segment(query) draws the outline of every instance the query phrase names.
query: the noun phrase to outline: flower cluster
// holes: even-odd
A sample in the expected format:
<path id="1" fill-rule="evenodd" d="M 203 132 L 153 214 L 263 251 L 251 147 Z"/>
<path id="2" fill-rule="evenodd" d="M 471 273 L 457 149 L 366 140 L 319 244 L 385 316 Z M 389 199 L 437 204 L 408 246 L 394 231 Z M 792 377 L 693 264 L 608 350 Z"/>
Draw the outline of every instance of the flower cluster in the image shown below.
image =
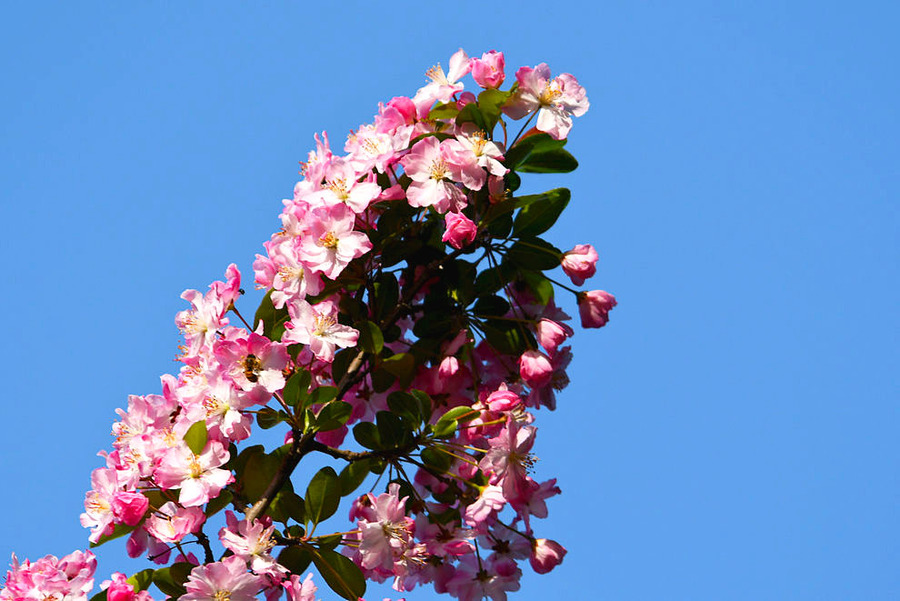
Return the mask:
<path id="1" fill-rule="evenodd" d="M 94 470 L 81 519 L 94 544 L 127 534 L 127 553 L 169 565 L 127 578 L 117 573 L 105 584 L 108 599 L 147 601 L 151 582 L 166 595 L 195 601 L 257 598 L 311 601 L 318 588 L 300 575 L 312 562 L 334 592 L 353 601 L 363 594 L 366 580 L 391 581 L 397 592 L 428 584 L 463 601 L 487 598 L 501 601 L 518 588 L 524 560 L 538 573 L 548 573 L 567 553 L 559 543 L 536 535 L 534 519 L 548 516 L 547 500 L 560 492 L 555 479 L 533 479 L 536 410 L 555 407 L 571 357 L 569 316 L 554 303 L 555 288 L 574 292 L 583 327 L 603 327 L 617 301 L 605 291 L 576 291 L 545 273 L 559 267 L 576 287 L 595 275 L 598 253 L 587 243 L 564 253 L 542 238 L 570 200 L 566 188 L 516 197 L 523 172 L 564 173 L 578 165 L 564 147 L 574 118 L 589 108 L 585 91 L 570 73 L 553 77 L 547 64 L 520 68 L 507 91 L 504 55 L 493 50 L 473 59 L 461 50 L 451 57 L 447 73 L 439 65 L 428 71 L 429 82 L 411 97 L 396 97 L 381 105 L 373 122 L 354 131 L 338 154 L 325 134 L 317 138 L 274 232 L 253 264 L 255 284 L 267 292 L 251 323 L 240 313 L 241 274 L 234 264 L 205 293 L 190 289 L 181 296 L 190 305 L 174 319 L 183 336 L 178 374 L 162 376 L 162 393 L 131 397 L 113 427 L 114 442 L 103 467 Z M 81 598 L 92 585 L 93 556 L 74 554 L 59 562 L 50 556 L 31 566 L 14 564 L 0 598 L 34 598 L 29 589 L 49 598 Z M 385 492 L 360 495 L 350 504 L 351 531 L 316 535 L 317 530 L 371 474 L 388 477 Z M 290 476 L 302 459 L 316 452 L 342 464 L 320 470 L 300 497 Z M 270 428 L 285 425 L 285 444 L 273 450 L 244 444 L 255 427 Z M 217 539 L 227 555 L 218 561 L 206 528 L 211 516 L 231 505 Z M 469 73 L 480 89 L 477 96 L 459 81 Z M 524 119 L 520 132 L 510 138 L 508 124 Z"/>

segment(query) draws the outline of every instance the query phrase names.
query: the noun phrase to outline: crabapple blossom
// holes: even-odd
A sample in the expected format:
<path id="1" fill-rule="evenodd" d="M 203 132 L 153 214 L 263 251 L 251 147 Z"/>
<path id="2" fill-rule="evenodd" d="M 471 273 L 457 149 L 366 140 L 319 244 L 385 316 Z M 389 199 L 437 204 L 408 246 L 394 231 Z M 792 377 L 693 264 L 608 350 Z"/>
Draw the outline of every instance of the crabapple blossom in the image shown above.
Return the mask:
<path id="1" fill-rule="evenodd" d="M 235 555 L 226 558 L 221 561 L 197 567 L 192 570 L 185 586 L 187 594 L 180 597 L 184 601 L 221 601 L 226 599 L 230 601 L 251 601 L 256 599 L 256 595 L 262 587 L 263 581 L 261 577 L 247 572 L 245 561 L 240 557 Z"/>
<path id="2" fill-rule="evenodd" d="M 555 139 L 561 140 L 566 138 L 572 126 L 572 116 L 578 117 L 584 114 L 590 106 L 584 89 L 571 74 L 564 73 L 552 79 L 550 69 L 544 62 L 533 68 L 523 66 L 515 73 L 519 86 L 515 95 L 511 102 L 503 107 L 504 112 L 514 119 L 519 119 L 536 110 L 538 110 L 537 129 L 548 134 Z"/>
<path id="3" fill-rule="evenodd" d="M 505 76 L 505 61 L 503 53 L 492 50 L 483 54 L 481 58 L 473 58 L 471 61 L 471 70 L 473 78 L 477 84 L 484 88 L 497 88 L 503 83 Z"/>
<path id="4" fill-rule="evenodd" d="M 283 341 L 309 345 L 310 350 L 314 353 L 317 359 L 327 362 L 332 362 L 337 347 L 346 348 L 355 345 L 358 339 L 359 333 L 356 329 L 339 323 L 337 309 L 331 301 L 324 301 L 314 306 L 305 301 L 295 301 L 287 306 L 292 320 L 285 325 L 287 329 L 283 337 Z"/>
<path id="5" fill-rule="evenodd" d="M 588 244 L 580 244 L 564 254 L 561 263 L 562 269 L 570 278 L 575 286 L 581 286 L 585 280 L 593 276 L 596 272 L 596 264 L 599 258 L 598 254 L 592 245 Z"/>
<path id="6" fill-rule="evenodd" d="M 617 305 L 616 299 L 613 295 L 601 290 L 596 290 L 592 291 L 579 293 L 577 297 L 579 311 L 582 327 L 589 328 L 599 328 L 604 326 L 608 321 L 608 312 Z"/>
<path id="7" fill-rule="evenodd" d="M 460 249 L 473 242 L 477 233 L 477 225 L 461 213 L 451 213 L 445 214 L 446 229 L 441 239 L 455 248 Z"/>

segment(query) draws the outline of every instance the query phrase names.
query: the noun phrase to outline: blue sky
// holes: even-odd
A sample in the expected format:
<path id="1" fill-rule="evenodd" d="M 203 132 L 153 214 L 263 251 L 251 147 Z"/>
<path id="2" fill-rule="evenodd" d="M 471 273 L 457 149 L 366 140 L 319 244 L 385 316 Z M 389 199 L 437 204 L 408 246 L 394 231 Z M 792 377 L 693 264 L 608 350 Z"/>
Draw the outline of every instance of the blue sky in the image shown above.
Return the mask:
<path id="1" fill-rule="evenodd" d="M 6 519 L 0 521 L 0 558 L 66 554 L 88 542 L 77 520 L 97 452 L 110 446 L 109 425 L 129 395 L 159 392 L 159 375 L 173 370 L 178 334 L 173 322 L 184 288 L 203 289 L 233 261 L 246 273 L 269 235 L 317 131 L 327 130 L 335 141 L 373 116 L 379 101 L 416 92 L 430 66 L 462 47 L 474 56 L 493 48 L 505 52 L 509 70 L 541 62 L 579 77 L 593 105 L 573 130 L 569 147 L 582 165 L 572 176 L 532 176 L 529 189 L 570 186 L 574 198 L 550 238 L 561 248 L 592 242 L 602 258 L 592 285 L 618 295 L 608 328 L 576 333 L 571 379 L 555 413 L 539 415 L 537 476 L 558 478 L 564 493 L 552 501 L 541 531 L 570 548 L 564 564 L 547 576 L 528 575 L 512 599 L 533 600 L 549 595 L 619 600 L 892 599 L 900 598 L 900 482 L 898 478 L 898 191 L 898 11 L 894 3 L 742 2 L 523 3 L 512 10 L 471 3 L 314 6 L 301 2 L 31 3 L 5 7 L 0 24 L 0 108 L 0 247 L 4 261 L 0 306 L 8 330 L 0 349 L 7 376 L 0 455 Z M 136 572 L 146 564 L 126 558 L 121 542 L 102 548 L 98 581 L 114 570 Z M 438 598 L 424 589 L 407 595 L 408 600 Z"/>

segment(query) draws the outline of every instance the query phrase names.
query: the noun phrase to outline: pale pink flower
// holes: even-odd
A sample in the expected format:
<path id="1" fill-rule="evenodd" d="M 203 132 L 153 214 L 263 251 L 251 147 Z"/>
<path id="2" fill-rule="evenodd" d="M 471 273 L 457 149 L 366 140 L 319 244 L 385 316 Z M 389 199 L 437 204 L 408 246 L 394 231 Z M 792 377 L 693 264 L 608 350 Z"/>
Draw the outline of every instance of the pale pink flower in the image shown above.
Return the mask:
<path id="1" fill-rule="evenodd" d="M 481 489 L 478 499 L 474 502 L 466 507 L 465 514 L 465 520 L 468 525 L 475 527 L 481 526 L 504 507 L 507 501 L 500 486 L 494 485 L 490 485 Z"/>
<path id="2" fill-rule="evenodd" d="M 292 574 L 289 580 L 285 580 L 282 584 L 286 594 L 288 601 L 316 601 L 315 594 L 318 589 L 314 584 L 312 580 L 312 573 L 309 573 L 301 583 L 300 575 Z"/>
<path id="3" fill-rule="evenodd" d="M 461 48 L 450 58 L 448 73 L 445 72 L 439 63 L 425 73 L 431 81 L 425 86 L 419 90 L 413 100 L 418 107 L 430 107 L 435 101 L 448 102 L 453 94 L 464 90 L 464 85 L 456 82 L 471 70 L 471 64 L 469 56 Z"/>
<path id="4" fill-rule="evenodd" d="M 572 116 L 581 116 L 588 110 L 589 103 L 584 89 L 571 74 L 565 73 L 551 80 L 549 67 L 543 63 L 533 68 L 523 67 L 518 70 L 516 75 L 519 86 L 516 93 L 507 105 L 503 107 L 504 112 L 514 119 L 519 119 L 538 109 L 537 129 L 558 140 L 565 139 L 572 126 Z"/>
<path id="5" fill-rule="evenodd" d="M 265 244 L 269 257 L 257 255 L 257 259 L 254 263 L 254 269 L 257 274 L 257 279 L 264 287 L 273 289 L 271 297 L 274 306 L 279 309 L 283 307 L 286 300 L 297 297 L 302 299 L 307 295 L 315 295 L 320 293 L 323 287 L 321 277 L 301 261 L 299 247 L 299 238 L 291 237 L 276 242 L 270 241 Z"/>
<path id="6" fill-rule="evenodd" d="M 32 563 L 27 559 L 20 564 L 13 553 L 10 569 L 7 573 L 5 585 L 0 591 L 0 601 L 20 601 L 24 600 L 47 601 L 86 601 L 94 583 L 93 577 L 96 567 L 96 557 L 89 551 L 76 551 L 60 559 L 50 554 Z"/>
<path id="7" fill-rule="evenodd" d="M 157 540 L 166 543 L 180 542 L 188 534 L 197 532 L 205 521 L 205 515 L 200 507 L 181 507 L 170 501 L 163 505 L 147 519 L 144 526 L 148 533 Z"/>
<path id="8" fill-rule="evenodd" d="M 354 213 L 361 213 L 381 194 L 381 187 L 373 181 L 358 182 L 358 180 L 362 174 L 357 172 L 348 160 L 339 158 L 332 161 L 325 173 L 325 183 L 322 190 L 314 194 L 313 198 L 327 207 L 340 203 L 344 203 L 351 208 Z"/>
<path id="9" fill-rule="evenodd" d="M 314 305 L 302 300 L 295 300 L 288 305 L 291 321 L 287 323 L 283 341 L 309 345 L 310 349 L 319 360 L 327 362 L 332 362 L 337 347 L 346 348 L 356 346 L 359 334 L 357 329 L 338 323 L 338 310 L 331 301 L 324 301 Z"/>
<path id="10" fill-rule="evenodd" d="M 477 225 L 463 214 L 450 212 L 445 215 L 445 220 L 446 228 L 441 240 L 447 242 L 456 249 L 461 249 L 474 241 L 478 230 Z"/>
<path id="11" fill-rule="evenodd" d="M 313 270 L 322 272 L 326 277 L 333 279 L 340 274 L 350 261 L 365 254 L 372 249 L 372 245 L 365 234 L 354 230 L 355 215 L 346 204 L 337 204 L 330 207 L 320 207 L 311 211 L 309 235 L 301 240 L 299 251 L 300 259 Z"/>
<path id="12" fill-rule="evenodd" d="M 251 526 L 246 520 L 238 521 L 233 512 L 229 510 L 226 514 L 227 528 L 222 528 L 219 532 L 220 540 L 225 548 L 230 550 L 249 564 L 250 569 L 261 575 L 266 574 L 282 578 L 286 571 L 283 567 L 277 564 L 270 553 L 275 544 L 272 536 L 275 529 L 271 521 L 267 524 L 260 520 L 254 520 Z"/>
<path id="13" fill-rule="evenodd" d="M 588 244 L 580 244 L 564 254 L 561 263 L 562 269 L 570 278 L 574 285 L 581 286 L 585 280 L 593 276 L 596 272 L 596 264 L 599 258 L 598 254 L 592 245 Z"/>
<path id="14" fill-rule="evenodd" d="M 617 305 L 616 299 L 613 295 L 601 290 L 593 290 L 595 291 L 583 292 L 578 293 L 577 299 L 582 328 L 599 328 L 604 326 L 608 321 L 608 312 Z"/>
<path id="15" fill-rule="evenodd" d="M 371 504 L 371 519 L 360 518 L 357 522 L 362 536 L 359 548 L 361 566 L 369 570 L 380 568 L 391 572 L 395 562 L 413 542 L 412 536 L 415 526 L 414 521 L 405 514 L 406 497 L 399 499 L 399 484 L 393 483 L 389 486 L 389 492 L 383 493 L 377 497 L 369 493 L 368 497 Z"/>
<path id="16" fill-rule="evenodd" d="M 245 391 L 251 391 L 261 387 L 266 393 L 265 398 L 282 389 L 285 384 L 284 371 L 291 361 L 286 344 L 271 341 L 265 336 L 252 332 L 246 337 L 242 336 L 232 341 L 221 341 L 214 346 L 215 357 L 228 375 Z"/>
<path id="17" fill-rule="evenodd" d="M 503 53 L 492 50 L 484 53 L 480 59 L 476 58 L 472 59 L 471 64 L 472 75 L 477 84 L 484 88 L 497 88 L 503 83 L 505 76 L 505 61 Z"/>
<path id="18" fill-rule="evenodd" d="M 166 489 L 180 488 L 179 502 L 186 507 L 200 506 L 219 494 L 222 488 L 234 480 L 232 472 L 218 468 L 229 460 L 229 453 L 219 441 L 209 441 L 202 454 L 196 455 L 184 444 L 172 448 L 167 451 L 156 471 L 156 480 L 160 487 Z"/>
<path id="19" fill-rule="evenodd" d="M 457 212 L 466 206 L 466 195 L 453 183 L 461 180 L 461 171 L 450 151 L 451 147 L 433 137 L 428 137 L 416 143 L 401 162 L 408 176 L 413 180 L 407 190 L 408 203 L 414 207 L 424 207 L 433 206 L 440 213 L 451 211 Z"/>
<path id="20" fill-rule="evenodd" d="M 193 569 L 185 586 L 188 592 L 179 599 L 183 601 L 221 601 L 226 599 L 230 601 L 255 601 L 257 594 L 263 586 L 265 580 L 259 576 L 248 573 L 244 560 L 237 556 L 231 556 L 219 562 L 199 566 Z"/>

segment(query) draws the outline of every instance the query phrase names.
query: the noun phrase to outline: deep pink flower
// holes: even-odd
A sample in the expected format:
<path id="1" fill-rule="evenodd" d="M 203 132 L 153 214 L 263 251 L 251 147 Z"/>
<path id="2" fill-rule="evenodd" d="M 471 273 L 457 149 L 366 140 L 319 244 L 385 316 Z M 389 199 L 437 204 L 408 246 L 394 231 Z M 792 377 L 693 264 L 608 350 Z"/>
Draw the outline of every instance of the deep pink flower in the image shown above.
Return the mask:
<path id="1" fill-rule="evenodd" d="M 541 388 L 549 384 L 553 373 L 553 368 L 549 359 L 544 353 L 534 350 L 529 350 L 522 354 L 519 361 L 519 367 L 520 375 L 529 387 L 534 388 Z"/>
<path id="2" fill-rule="evenodd" d="M 476 224 L 461 213 L 456 213 L 450 212 L 445 215 L 445 219 L 446 229 L 442 237 L 443 241 L 447 242 L 456 249 L 461 249 L 471 243 L 475 238 L 478 230 Z"/>
<path id="3" fill-rule="evenodd" d="M 537 573 L 542 574 L 550 572 L 553 568 L 560 564 L 567 552 L 565 548 L 555 541 L 543 538 L 534 540 L 532 548 L 532 553 L 529 559 L 532 567 Z"/>
<path id="4" fill-rule="evenodd" d="M 599 328 L 604 326 L 608 321 L 608 314 L 611 309 L 617 305 L 615 297 L 607 292 L 600 290 L 585 292 L 580 292 L 577 298 L 582 327 L 589 328 Z"/>
<path id="5" fill-rule="evenodd" d="M 549 319 L 541 318 L 536 326 L 536 334 L 538 341 L 548 352 L 551 356 L 556 353 L 557 348 L 566 341 L 566 339 L 574 334 L 572 328 L 565 324 Z"/>
<path id="6" fill-rule="evenodd" d="M 492 50 L 484 53 L 480 59 L 476 58 L 471 60 L 472 68 L 472 76 L 478 85 L 484 88 L 497 88 L 503 83 L 505 76 L 504 70 L 505 66 L 505 61 L 503 53 Z"/>

